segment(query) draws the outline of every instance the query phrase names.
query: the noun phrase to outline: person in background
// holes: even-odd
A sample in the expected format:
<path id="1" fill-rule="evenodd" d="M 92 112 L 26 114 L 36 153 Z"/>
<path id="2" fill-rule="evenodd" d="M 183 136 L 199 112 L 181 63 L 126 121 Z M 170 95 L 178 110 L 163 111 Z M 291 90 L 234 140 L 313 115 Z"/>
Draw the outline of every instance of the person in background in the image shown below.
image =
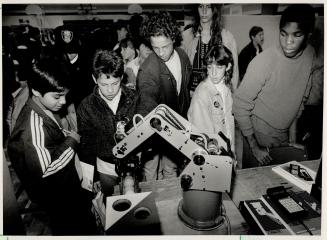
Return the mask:
<path id="1" fill-rule="evenodd" d="M 118 182 L 118 176 L 115 169 L 115 159 L 112 152 L 112 148 L 117 144 L 114 136 L 118 128 L 121 124 L 126 125 L 132 122 L 133 117 L 136 112 L 136 104 L 138 100 L 138 94 L 133 90 L 121 84 L 122 79 L 124 72 L 124 63 L 122 57 L 114 51 L 102 50 L 98 50 L 93 59 L 93 74 L 97 83 L 92 93 L 82 101 L 77 111 L 77 120 L 79 132 L 81 136 L 81 141 L 79 155 L 81 161 L 94 167 L 94 182 L 96 182 L 98 174 L 100 181 L 101 189 L 105 197 L 113 195 L 114 187 Z M 90 179 L 93 179 L 91 175 Z"/>
<path id="2" fill-rule="evenodd" d="M 239 68 L 240 82 L 241 82 L 246 71 L 248 65 L 255 56 L 262 52 L 262 47 L 264 40 L 264 33 L 263 28 L 262 28 L 258 26 L 254 26 L 249 30 L 250 43 L 243 48 L 240 53 L 239 56 L 238 60 L 239 64 Z"/>
<path id="3" fill-rule="evenodd" d="M 3 117 L 2 127 L 3 131 L 2 130 L 3 136 L 3 147 L 6 148 L 7 142 L 12 129 L 8 121 L 8 115 L 11 115 L 11 111 L 14 94 L 21 89 L 23 85 L 26 85 L 26 83 L 22 84 L 19 80 L 17 76 L 17 65 L 15 66 L 14 60 L 12 55 L 16 47 L 14 43 L 13 38 L 9 33 L 10 30 L 7 28 L 3 28 L 2 32 L 3 36 L 2 55 L 2 68 L 7 70 L 3 73 L 2 84 L 2 89 L 6 89 L 6 91 L 2 91 L 2 106 L 3 116 L 7 115 L 7 118 Z"/>
<path id="4" fill-rule="evenodd" d="M 138 52 L 136 48 L 136 41 L 130 38 L 126 38 L 122 40 L 121 40 L 119 49 L 124 61 L 124 70 L 126 78 L 126 85 L 130 87 L 135 89 L 136 83 L 136 78 L 139 67 L 139 61 Z"/>
<path id="5" fill-rule="evenodd" d="M 49 215 L 51 231 L 53 235 L 91 235 L 96 234 L 96 229 L 95 220 L 90 210 L 91 206 L 91 201 L 81 187 L 81 181 L 75 165 L 74 157 L 80 140 L 79 134 L 72 129 L 68 129 L 61 120 L 60 113 L 64 109 L 66 102 L 66 96 L 69 90 L 69 77 L 63 67 L 62 63 L 53 56 L 47 56 L 33 63 L 28 85 L 30 90 L 30 96 L 19 115 L 12 133 L 8 145 L 8 154 L 15 170 L 31 201 L 39 205 Z"/>
<path id="6" fill-rule="evenodd" d="M 145 19 L 145 16 L 140 14 L 134 13 L 128 21 L 128 28 L 129 36 L 133 39 L 139 39 L 140 37 L 140 28 L 142 24 L 142 23 Z"/>
<path id="7" fill-rule="evenodd" d="M 154 53 L 150 54 L 140 67 L 137 77 L 136 86 L 140 94 L 140 100 L 138 104 L 138 112 L 144 117 L 160 104 L 165 104 L 172 109 L 185 118 L 189 107 L 190 101 L 189 91 L 188 87 L 191 75 L 191 67 L 189 59 L 185 52 L 181 48 L 177 47 L 181 39 L 181 34 L 176 22 L 168 12 L 160 12 L 154 14 L 146 21 L 141 26 L 141 32 L 146 40 L 150 42 Z M 177 177 L 177 164 L 170 159 L 180 159 L 175 157 L 166 157 L 171 151 L 167 150 L 171 146 L 166 143 L 158 144 L 160 140 L 158 138 L 153 150 L 155 157 L 145 162 L 144 168 L 146 180 L 152 180 L 164 178 Z M 158 145 L 161 149 L 155 149 Z M 164 155 L 162 149 L 166 149 Z M 157 171 L 158 165 L 160 169 Z"/>
<path id="8" fill-rule="evenodd" d="M 207 75 L 204 81 L 199 84 L 195 91 L 191 101 L 190 107 L 188 111 L 188 120 L 198 129 L 203 133 L 214 134 L 221 132 L 230 140 L 232 153 L 235 153 L 235 144 L 234 133 L 235 129 L 234 122 L 234 118 L 232 114 L 232 104 L 233 102 L 231 88 L 231 82 L 233 67 L 233 60 L 232 53 L 225 47 L 221 45 L 214 46 L 210 49 L 205 58 L 205 64 L 207 71 Z"/>
<path id="9" fill-rule="evenodd" d="M 127 38 L 121 41 L 121 53 L 125 61 L 125 68 L 124 66 L 125 72 L 123 82 L 128 87 L 133 88 L 131 89 L 136 89 L 136 77 L 138 73 L 138 70 L 145 60 L 152 52 L 150 43 L 146 40 L 142 38 L 139 38 L 135 40 L 129 39 L 131 38 Z"/>
<path id="10" fill-rule="evenodd" d="M 189 28 L 182 33 L 183 38 L 182 47 L 187 54 L 191 62 L 193 69 L 193 77 L 190 86 L 191 96 L 200 82 L 204 79 L 205 72 L 204 63 L 204 59 L 209 49 L 213 46 L 222 44 L 228 48 L 233 54 L 234 67 L 233 71 L 232 82 L 233 90 L 237 88 L 239 79 L 238 63 L 236 42 L 232 34 L 227 30 L 223 28 L 221 16 L 221 9 L 222 5 L 218 4 L 196 4 L 194 7 L 193 17 L 194 15 L 194 22 L 191 28 Z"/>
<path id="11" fill-rule="evenodd" d="M 314 10 L 310 5 L 304 4 L 299 5 L 295 4 L 286 8 L 281 17 L 279 27 L 279 43 L 265 50 L 251 61 L 248 67 L 240 87 L 235 91 L 233 108 L 234 116 L 246 140 L 244 151 L 248 155 L 243 155 L 243 166 L 250 167 L 274 163 L 267 148 L 292 145 L 297 147 L 296 140 L 297 120 L 302 112 L 304 103 L 307 101 L 310 91 L 317 64 L 316 57 L 313 47 L 308 44 L 308 40 L 314 28 L 315 18 Z"/>
<path id="12" fill-rule="evenodd" d="M 152 49 L 150 42 L 143 38 L 138 39 L 138 48 L 139 54 L 139 65 L 142 65 L 143 63 L 152 52 L 153 52 Z"/>
<path id="13" fill-rule="evenodd" d="M 128 35 L 129 31 L 128 33 L 128 24 L 124 22 L 120 21 L 119 21 L 114 25 L 118 26 L 116 27 L 117 37 L 117 42 L 113 49 L 113 50 L 117 50 L 119 48 L 121 40 L 125 39 Z"/>
<path id="14" fill-rule="evenodd" d="M 298 121 L 297 134 L 297 138 L 301 144 L 305 145 L 308 159 L 319 159 L 322 153 L 323 133 L 323 109 L 324 81 L 324 67 L 323 63 L 324 61 L 323 40 L 320 42 L 313 42 L 316 52 L 317 56 L 314 60 L 312 72 L 312 86 L 307 100 L 304 105 L 304 109 L 302 114 Z M 315 29 L 316 31 L 312 37 L 316 40 L 320 37 L 323 39 L 323 36 L 319 36 L 318 29 Z"/>
<path id="15" fill-rule="evenodd" d="M 57 52 L 55 53 L 62 57 L 62 61 L 64 62 L 67 69 L 70 75 L 70 79 L 72 88 L 69 94 L 68 98 L 68 102 L 73 102 L 76 109 L 81 101 L 92 92 L 95 84 L 94 83 L 89 66 L 89 61 L 86 54 L 85 50 L 82 45 L 80 38 L 76 30 L 75 30 L 70 26 L 65 25 L 57 27 L 55 30 L 56 36 L 56 43 L 55 48 Z"/>

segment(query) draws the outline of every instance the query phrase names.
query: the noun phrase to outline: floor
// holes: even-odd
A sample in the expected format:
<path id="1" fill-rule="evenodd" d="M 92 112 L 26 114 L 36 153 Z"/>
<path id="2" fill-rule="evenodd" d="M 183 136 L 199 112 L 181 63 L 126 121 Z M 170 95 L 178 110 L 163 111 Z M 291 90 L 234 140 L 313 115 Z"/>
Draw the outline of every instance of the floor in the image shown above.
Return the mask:
<path id="1" fill-rule="evenodd" d="M 15 172 L 12 167 L 10 162 L 7 161 L 11 177 L 14 190 L 17 200 L 20 214 L 22 218 L 26 231 L 26 235 L 30 236 L 45 235 L 51 235 L 51 230 L 49 226 L 49 220 L 46 214 L 39 209 L 38 209 L 37 205 L 33 204 L 29 199 L 25 191 L 22 189 L 21 184 Z"/>

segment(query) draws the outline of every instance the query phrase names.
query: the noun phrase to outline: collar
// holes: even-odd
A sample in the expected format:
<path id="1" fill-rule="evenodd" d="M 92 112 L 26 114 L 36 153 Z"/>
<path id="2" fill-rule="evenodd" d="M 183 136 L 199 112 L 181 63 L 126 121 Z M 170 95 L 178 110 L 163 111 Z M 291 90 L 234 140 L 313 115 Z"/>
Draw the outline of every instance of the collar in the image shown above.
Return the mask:
<path id="1" fill-rule="evenodd" d="M 48 115 L 32 98 L 33 97 L 30 97 L 27 102 L 27 106 L 28 104 L 33 110 L 37 112 L 37 114 L 41 115 L 43 117 L 41 118 L 47 119 L 47 121 L 52 123 L 56 126 L 60 128 L 61 128 L 61 123 L 60 118 L 57 114 L 52 112 L 52 113 L 55 118 L 57 122 L 56 122 L 49 116 Z"/>
<path id="2" fill-rule="evenodd" d="M 121 91 L 120 101 L 122 101 L 122 100 L 128 104 L 129 104 L 131 98 L 132 101 L 134 97 L 133 90 L 132 90 L 128 88 L 124 85 L 122 83 L 121 87 L 120 91 Z M 103 99 L 100 94 L 99 88 L 97 85 L 94 87 L 93 94 L 97 99 L 101 100 Z"/>
<path id="3" fill-rule="evenodd" d="M 309 44 L 307 44 L 305 48 L 303 50 L 301 54 L 294 58 L 290 58 L 286 57 L 284 53 L 280 44 L 277 44 L 277 50 L 278 54 L 280 54 L 283 58 L 284 59 L 290 63 L 294 63 L 295 64 L 301 61 L 302 61 L 302 59 L 312 55 L 314 51 L 312 46 Z"/>
<path id="4" fill-rule="evenodd" d="M 224 82 L 224 80 L 217 84 L 213 84 L 212 81 L 207 78 L 203 81 L 204 83 L 202 84 L 205 84 L 207 89 L 208 90 L 210 95 L 213 95 L 218 93 L 220 91 L 217 89 L 221 89 L 219 90 L 224 91 L 225 87 L 227 87 Z M 220 93 L 222 93 L 221 91 Z"/>
<path id="5" fill-rule="evenodd" d="M 183 80 L 184 76 L 186 70 L 186 66 L 188 58 L 189 57 L 185 57 L 185 55 L 183 55 L 182 49 L 178 47 L 177 47 L 175 48 L 174 49 L 174 53 L 177 54 L 178 54 L 181 64 L 182 74 L 182 78 Z M 153 53 L 158 60 L 161 65 L 160 64 L 162 72 L 160 73 L 162 74 L 166 74 L 170 75 L 171 74 L 167 66 L 163 60 L 154 53 Z M 164 66 L 164 68 L 161 67 Z"/>
<path id="6" fill-rule="evenodd" d="M 77 54 L 71 61 L 70 59 L 70 63 L 73 64 L 78 60 L 79 55 Z"/>
<path id="7" fill-rule="evenodd" d="M 173 61 L 175 61 L 178 55 L 178 54 L 175 49 L 174 49 L 172 54 L 167 62 L 164 63 L 167 64 L 168 64 L 172 62 Z"/>

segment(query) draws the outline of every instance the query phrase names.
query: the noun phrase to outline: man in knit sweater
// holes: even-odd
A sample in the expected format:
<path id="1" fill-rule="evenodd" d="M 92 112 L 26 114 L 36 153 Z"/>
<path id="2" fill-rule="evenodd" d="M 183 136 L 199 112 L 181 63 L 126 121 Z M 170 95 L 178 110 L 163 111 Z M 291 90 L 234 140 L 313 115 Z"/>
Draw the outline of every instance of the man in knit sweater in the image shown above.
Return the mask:
<path id="1" fill-rule="evenodd" d="M 292 5 L 283 12 L 280 22 L 280 29 L 279 42 L 278 46 L 272 46 L 253 59 L 249 65 L 240 87 L 236 90 L 233 107 L 234 115 L 247 142 L 251 150 L 252 158 L 243 159 L 243 166 L 250 167 L 261 165 L 266 165 L 272 162 L 268 148 L 282 146 L 286 146 L 290 143 L 295 143 L 296 137 L 296 122 L 303 109 L 303 105 L 310 93 L 313 64 L 315 56 L 313 48 L 307 44 L 308 39 L 314 27 L 315 16 L 312 7 L 308 5 Z"/>

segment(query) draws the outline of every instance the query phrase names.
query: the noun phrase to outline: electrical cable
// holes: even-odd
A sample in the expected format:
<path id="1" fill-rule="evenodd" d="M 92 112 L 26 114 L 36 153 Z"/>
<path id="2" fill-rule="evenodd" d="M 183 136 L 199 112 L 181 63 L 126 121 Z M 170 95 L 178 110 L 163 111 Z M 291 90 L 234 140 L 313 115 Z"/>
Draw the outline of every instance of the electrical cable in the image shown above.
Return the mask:
<path id="1" fill-rule="evenodd" d="M 298 221 L 306 230 L 310 235 L 313 235 L 312 231 L 307 227 L 309 226 L 305 226 L 307 225 L 301 220 L 298 220 Z"/>
<path id="2" fill-rule="evenodd" d="M 230 235 L 231 235 L 231 226 L 230 221 L 226 213 L 226 210 L 223 203 L 221 204 L 222 212 L 222 216 L 227 225 L 227 234 Z"/>
<path id="3" fill-rule="evenodd" d="M 207 152 L 208 146 L 209 137 L 205 134 L 203 133 L 192 133 L 193 136 L 197 136 L 201 138 L 202 139 L 204 143 L 204 147 Z M 198 142 L 197 144 L 199 145 Z"/>
<path id="4" fill-rule="evenodd" d="M 175 126 L 178 130 L 186 130 L 186 129 L 180 121 L 165 107 L 163 106 L 158 106 L 156 110 L 156 114 L 157 114 L 162 117 L 167 121 L 171 123 L 171 125 Z M 161 112 L 162 110 L 162 114 Z"/>
<path id="5" fill-rule="evenodd" d="M 142 115 L 140 114 L 135 114 L 133 117 L 133 127 L 136 128 L 137 123 L 136 122 L 136 118 L 140 118 L 143 123 L 144 121 L 144 119 Z"/>

